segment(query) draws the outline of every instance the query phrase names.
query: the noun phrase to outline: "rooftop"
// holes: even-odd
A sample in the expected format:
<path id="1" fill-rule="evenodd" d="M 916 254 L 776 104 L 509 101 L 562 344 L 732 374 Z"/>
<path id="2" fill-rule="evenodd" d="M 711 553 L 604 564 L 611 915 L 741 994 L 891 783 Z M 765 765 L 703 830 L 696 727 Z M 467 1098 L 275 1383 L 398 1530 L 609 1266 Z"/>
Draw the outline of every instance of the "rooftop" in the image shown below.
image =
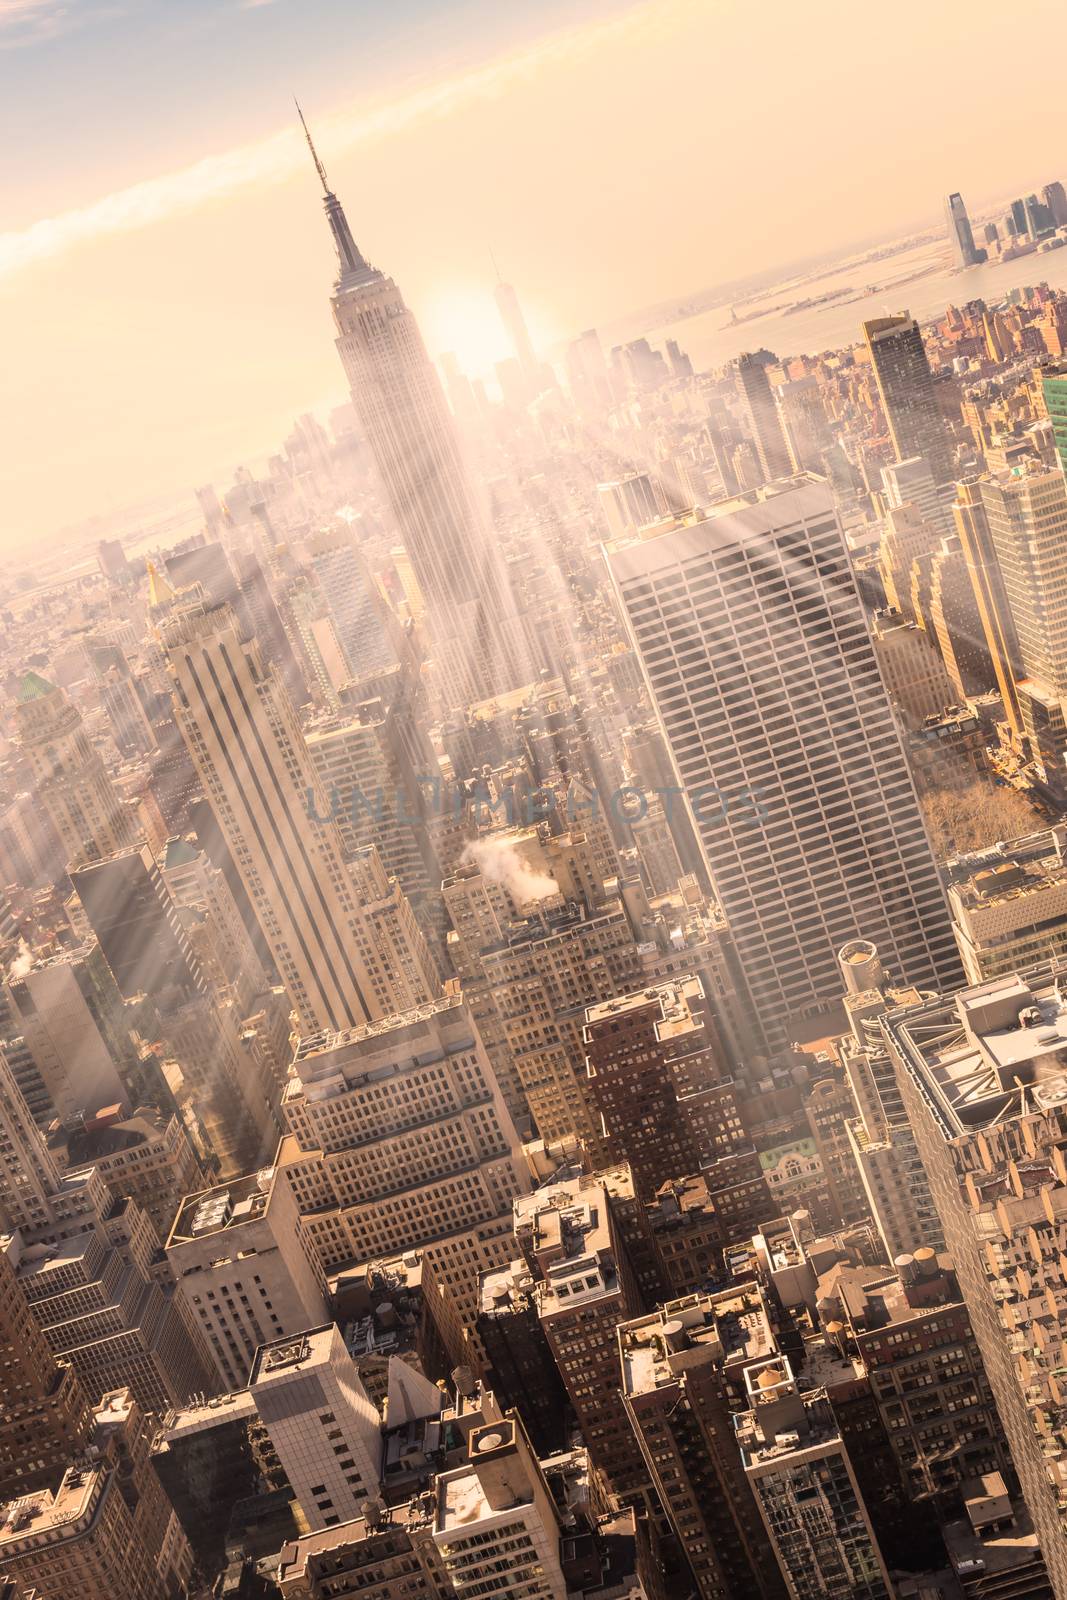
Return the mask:
<path id="1" fill-rule="evenodd" d="M 43 698 L 55 692 L 56 686 L 34 671 L 27 671 L 22 678 L 18 687 L 17 698 L 20 703 L 24 703 Z"/>
<path id="2" fill-rule="evenodd" d="M 642 578 L 657 567 L 672 566 L 692 556 L 705 553 L 709 547 L 759 541 L 769 530 L 828 513 L 833 503 L 826 481 L 808 472 L 789 477 L 780 479 L 718 502 L 711 507 L 668 518 L 606 544 L 612 572 L 619 583 Z"/>
<path id="3" fill-rule="evenodd" d="M 1067 991 L 1063 978 L 1050 967 L 1023 977 L 1015 973 L 917 1006 L 891 1012 L 881 1024 L 948 1136 L 957 1137 L 1014 1117 L 1067 1105 Z"/>
<path id="4" fill-rule="evenodd" d="M 839 1428 L 823 1388 L 802 1392 L 798 1387 L 787 1356 L 776 1355 L 760 1368 L 750 1368 L 745 1375 L 751 1403 L 750 1410 L 733 1415 L 735 1434 L 747 1470 L 785 1461 L 790 1457 L 825 1445 L 840 1437 Z"/>
<path id="5" fill-rule="evenodd" d="M 670 1302 L 654 1313 L 622 1325 L 618 1328 L 625 1392 L 633 1397 L 674 1383 L 685 1370 L 696 1365 L 717 1364 L 727 1373 L 743 1371 L 748 1365 L 766 1360 L 775 1350 L 775 1340 L 762 1290 L 753 1283 L 712 1295 L 694 1295 Z"/>
<path id="6" fill-rule="evenodd" d="M 625 913 L 621 901 L 616 898 L 605 900 L 590 911 L 583 902 L 577 900 L 565 901 L 561 896 L 553 895 L 538 903 L 529 915 L 509 922 L 506 937 L 496 943 L 486 946 L 481 953 L 483 963 L 520 947 L 566 937 L 577 930 L 594 930 L 611 919 L 625 919 Z"/>
<path id="7" fill-rule="evenodd" d="M 173 836 L 166 843 L 163 865 L 163 871 L 175 869 L 180 866 L 191 864 L 200 859 L 201 853 L 198 846 L 193 844 L 189 838 Z"/>
<path id="8" fill-rule="evenodd" d="M 602 1024 L 650 1007 L 658 1008 L 659 1016 L 655 1024 L 656 1037 L 661 1043 L 704 1026 L 699 1017 L 693 1015 L 694 1009 L 705 998 L 700 978 L 691 976 L 674 981 L 668 981 L 586 1007 L 583 1039 L 586 1044 L 592 1042 L 591 1030 Z"/>
<path id="9" fill-rule="evenodd" d="M 1003 1530 L 977 1533 L 967 1517 L 941 1526 L 949 1557 L 958 1575 L 981 1571 L 992 1580 L 1041 1563 L 1040 1549 L 1028 1511 L 1020 1496 L 1012 1504 L 1013 1524 Z M 983 1569 L 970 1564 L 980 1562 L 984 1564 Z"/>
<path id="10" fill-rule="evenodd" d="M 947 860 L 946 869 L 952 882 L 970 889 L 976 901 L 983 901 L 999 893 L 1001 885 L 1009 888 L 1016 868 L 1020 880 L 1035 875 L 1040 879 L 1045 868 L 1055 874 L 1067 854 L 1067 827 L 1057 826 L 1010 840 L 1001 840 L 984 848 L 963 853 Z"/>
<path id="11" fill-rule="evenodd" d="M 276 1167 L 268 1167 L 255 1173 L 186 1197 L 181 1203 L 167 1242 L 169 1248 L 237 1228 L 244 1224 L 261 1219 L 266 1214 L 274 1185 Z"/>
<path id="12" fill-rule="evenodd" d="M 291 1337 L 286 1337 L 258 1347 L 249 1378 L 249 1389 L 253 1390 L 266 1384 L 286 1380 L 313 1367 L 328 1364 L 340 1334 L 334 1323 L 330 1323 Z"/>
<path id="13" fill-rule="evenodd" d="M 534 1303 L 534 1278 L 526 1262 L 520 1257 L 504 1267 L 482 1273 L 479 1282 L 480 1308 L 482 1315 L 495 1315 L 521 1309 Z"/>
<path id="14" fill-rule="evenodd" d="M 94 1497 L 102 1485 L 105 1476 L 101 1468 L 71 1468 L 67 1470 L 55 1492 L 47 1489 L 14 1500 L 0 1507 L 0 1562 L 4 1559 L 5 1549 L 31 1537 L 50 1541 L 63 1536 L 64 1532 L 79 1533 L 81 1529 L 73 1526 L 88 1514 Z"/>
<path id="15" fill-rule="evenodd" d="M 608 1191 L 601 1183 L 576 1180 L 549 1185 L 514 1201 L 515 1229 L 525 1249 L 536 1258 L 542 1279 L 534 1289 L 542 1317 L 618 1292 L 619 1287 L 609 1215 Z"/>
<path id="16" fill-rule="evenodd" d="M 295 1059 L 297 1063 L 319 1056 L 327 1055 L 345 1048 L 369 1042 L 379 1042 L 391 1036 L 401 1040 L 408 1030 L 418 1031 L 425 1022 L 449 1012 L 460 1010 L 464 1004 L 462 995 L 457 992 L 444 994 L 409 1011 L 390 1015 L 360 1026 L 340 1031 L 324 1030 L 301 1038 L 298 1043 Z"/>
<path id="17" fill-rule="evenodd" d="M 949 1256 L 922 1249 L 899 1259 L 894 1271 L 874 1266 L 839 1265 L 820 1277 L 818 1288 L 820 1312 L 824 1301 L 839 1301 L 841 1316 L 846 1317 L 858 1335 L 868 1334 L 923 1317 L 962 1301 Z M 835 1313 L 831 1308 L 826 1315 L 832 1322 Z"/>
<path id="18" fill-rule="evenodd" d="M 171 1443 L 231 1422 L 250 1420 L 257 1415 L 255 1400 L 247 1388 L 211 1398 L 178 1410 L 171 1409 L 162 1416 L 160 1430 L 154 1442 L 154 1449 L 168 1449 Z"/>
<path id="19" fill-rule="evenodd" d="M 516 1422 L 507 1416 L 476 1427 L 468 1437 L 469 1464 L 438 1476 L 435 1533 L 439 1536 L 465 1532 L 471 1525 L 529 1503 L 529 1493 L 525 1486 L 523 1494 L 513 1495 L 510 1505 L 500 1504 L 500 1494 L 494 1495 L 497 1504 L 493 1505 L 487 1495 L 478 1470 L 478 1461 L 512 1453 L 515 1446 Z"/>
<path id="20" fill-rule="evenodd" d="M 170 1123 L 170 1118 L 155 1108 L 142 1106 L 128 1117 L 96 1127 L 81 1127 L 69 1132 L 59 1132 L 57 1140 L 65 1142 L 68 1160 L 72 1166 L 94 1163 L 162 1139 Z"/>
<path id="21" fill-rule="evenodd" d="M 345 1550 L 356 1549 L 381 1537 L 392 1543 L 398 1533 L 429 1528 L 432 1521 L 435 1497 L 431 1494 L 417 1496 L 409 1502 L 391 1506 L 376 1502 L 363 1516 L 320 1531 L 309 1533 L 282 1546 L 277 1579 L 282 1584 L 290 1583 L 307 1571 L 309 1563 L 321 1555 L 342 1560 Z"/>

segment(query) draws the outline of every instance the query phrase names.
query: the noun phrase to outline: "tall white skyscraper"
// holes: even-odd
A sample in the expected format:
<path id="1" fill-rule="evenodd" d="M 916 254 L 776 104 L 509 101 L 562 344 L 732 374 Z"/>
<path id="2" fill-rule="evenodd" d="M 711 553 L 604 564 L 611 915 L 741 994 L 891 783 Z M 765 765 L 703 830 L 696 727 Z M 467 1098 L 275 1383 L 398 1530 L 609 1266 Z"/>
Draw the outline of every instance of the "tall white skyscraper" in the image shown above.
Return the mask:
<path id="1" fill-rule="evenodd" d="M 481 699 L 528 679 L 504 563 L 484 520 L 462 460 L 456 432 L 436 368 L 429 359 L 416 321 L 395 282 L 365 261 L 355 242 L 341 204 L 331 190 L 309 136 L 308 140 L 325 193 L 325 208 L 341 266 L 332 297 L 338 349 L 351 389 L 352 400 L 424 599 L 438 678 L 446 698 L 455 704 Z"/>
<path id="2" fill-rule="evenodd" d="M 184 738 L 299 1017 L 302 1032 L 358 1026 L 412 1001 L 407 984 L 395 995 L 391 973 L 369 971 L 361 950 L 365 939 L 357 893 L 334 824 L 314 820 L 328 816 L 328 805 L 290 702 L 276 673 L 265 663 L 255 641 L 242 641 L 232 609 L 195 604 L 172 611 L 159 628 L 174 685 L 175 719 Z"/>
<path id="3" fill-rule="evenodd" d="M 523 313 L 514 286 L 499 279 L 494 289 L 494 298 L 500 315 L 525 378 L 531 384 L 536 381 L 539 373 L 539 363 L 535 354 Z"/>
<path id="4" fill-rule="evenodd" d="M 957 981 L 959 967 L 949 917 L 905 755 L 882 684 L 829 488 L 819 479 L 802 475 L 724 502 L 706 515 L 674 520 L 607 548 L 610 573 L 635 643 L 765 1035 L 773 1047 L 788 1039 L 788 1020 L 838 996 L 842 984 L 835 952 L 860 934 L 876 943 L 894 979 L 929 987 Z"/>

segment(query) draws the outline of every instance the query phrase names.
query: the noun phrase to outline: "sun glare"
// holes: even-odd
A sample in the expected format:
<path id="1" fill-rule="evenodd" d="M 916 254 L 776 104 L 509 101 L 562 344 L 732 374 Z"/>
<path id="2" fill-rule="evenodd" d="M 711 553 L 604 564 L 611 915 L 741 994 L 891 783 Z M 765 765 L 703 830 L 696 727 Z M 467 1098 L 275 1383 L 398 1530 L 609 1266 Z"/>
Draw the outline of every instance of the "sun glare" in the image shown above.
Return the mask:
<path id="1" fill-rule="evenodd" d="M 491 287 L 479 288 L 471 286 L 445 285 L 426 306 L 421 315 L 428 349 L 435 357 L 450 350 L 456 354 L 461 369 L 471 375 L 491 374 L 494 365 L 511 354 L 508 338 L 493 299 Z"/>

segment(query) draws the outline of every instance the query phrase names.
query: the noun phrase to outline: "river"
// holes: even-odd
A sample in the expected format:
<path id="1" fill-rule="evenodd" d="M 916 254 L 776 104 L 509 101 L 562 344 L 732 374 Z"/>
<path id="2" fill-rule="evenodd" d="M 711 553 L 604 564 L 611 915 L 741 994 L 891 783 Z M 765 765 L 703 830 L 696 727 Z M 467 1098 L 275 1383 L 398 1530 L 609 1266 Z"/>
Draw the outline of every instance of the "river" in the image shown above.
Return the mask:
<path id="1" fill-rule="evenodd" d="M 1002 301 L 1011 289 L 1043 283 L 1067 291 L 1067 248 L 1033 253 L 1005 263 L 989 263 L 962 271 L 950 269 L 945 263 L 946 246 L 941 241 L 916 247 L 883 260 L 838 265 L 815 277 L 781 283 L 736 307 L 741 321 L 731 325 L 729 304 L 660 326 L 640 330 L 655 344 L 673 337 L 699 369 L 718 368 L 742 352 L 765 347 L 781 358 L 838 349 L 859 341 L 864 320 L 905 309 L 922 322 L 940 315 L 948 305 L 980 298 L 992 304 Z M 797 301 L 836 293 L 836 299 L 789 313 L 778 308 Z"/>

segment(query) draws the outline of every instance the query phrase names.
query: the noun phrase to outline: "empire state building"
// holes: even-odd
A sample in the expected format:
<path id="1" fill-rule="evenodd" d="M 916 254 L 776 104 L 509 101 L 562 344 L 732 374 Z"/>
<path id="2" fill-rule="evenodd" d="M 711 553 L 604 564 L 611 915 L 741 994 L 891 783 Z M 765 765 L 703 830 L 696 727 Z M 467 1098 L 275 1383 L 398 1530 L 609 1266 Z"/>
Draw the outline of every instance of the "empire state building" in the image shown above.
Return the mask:
<path id="1" fill-rule="evenodd" d="M 325 194 L 325 208 L 340 263 L 332 298 L 338 350 L 349 382 L 353 404 L 424 599 L 439 692 L 454 707 L 516 688 L 528 679 L 504 562 L 476 503 L 437 371 L 427 354 L 417 323 L 395 282 L 363 259 L 338 198 L 333 194 L 301 113 L 301 120 Z"/>

